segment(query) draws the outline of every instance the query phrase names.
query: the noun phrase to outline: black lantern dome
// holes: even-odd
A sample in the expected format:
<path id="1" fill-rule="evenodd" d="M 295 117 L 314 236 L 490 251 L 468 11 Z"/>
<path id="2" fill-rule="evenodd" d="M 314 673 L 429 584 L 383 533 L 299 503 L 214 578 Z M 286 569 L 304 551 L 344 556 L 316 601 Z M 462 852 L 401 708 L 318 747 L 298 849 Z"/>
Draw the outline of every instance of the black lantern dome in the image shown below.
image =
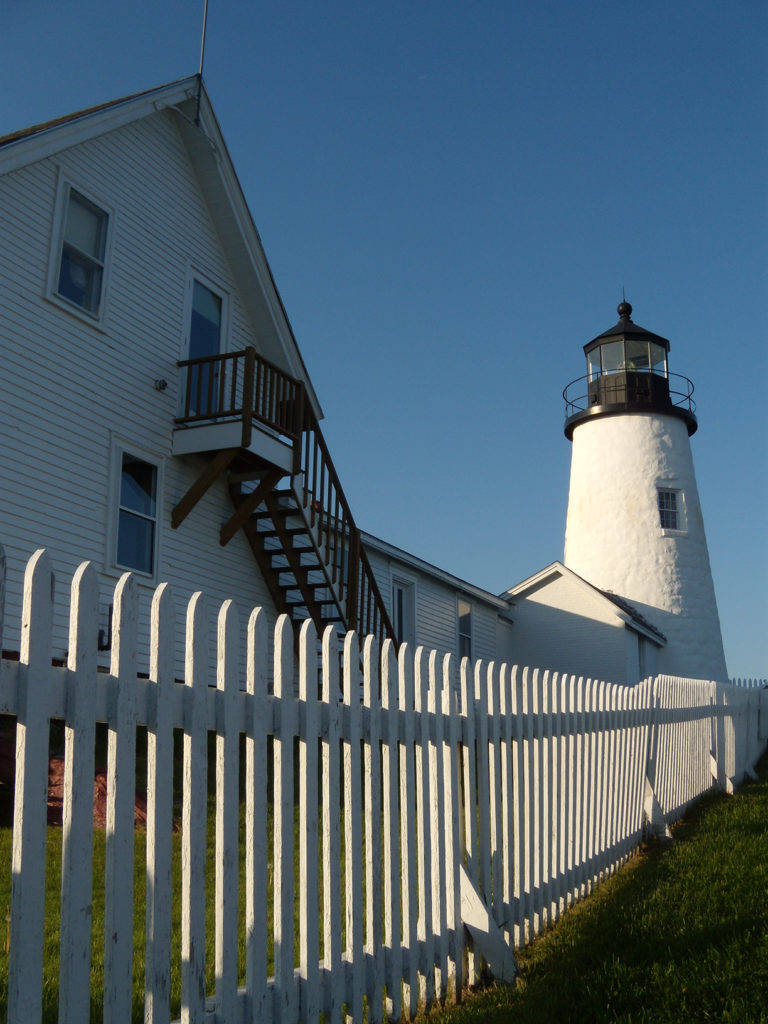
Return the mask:
<path id="1" fill-rule="evenodd" d="M 635 324 L 631 318 L 632 306 L 623 300 L 618 306 L 619 322 L 584 346 L 587 363 L 587 375 L 571 382 L 563 392 L 566 405 L 565 435 L 571 440 L 575 426 L 589 417 L 635 412 L 659 412 L 675 415 L 685 420 L 690 436 L 697 430 L 692 382 L 688 378 L 669 373 L 668 364 L 670 341 Z"/>

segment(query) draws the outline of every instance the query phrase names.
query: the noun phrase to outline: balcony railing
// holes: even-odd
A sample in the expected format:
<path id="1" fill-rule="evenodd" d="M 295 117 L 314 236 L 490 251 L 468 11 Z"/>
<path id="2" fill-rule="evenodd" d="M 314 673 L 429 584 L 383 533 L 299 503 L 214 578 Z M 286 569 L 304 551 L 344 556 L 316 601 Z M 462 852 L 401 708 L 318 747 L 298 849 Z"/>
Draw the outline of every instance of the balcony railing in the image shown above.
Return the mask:
<path id="1" fill-rule="evenodd" d="M 177 425 L 184 426 L 212 422 L 242 420 L 242 446 L 247 448 L 250 444 L 251 430 L 254 420 L 295 442 L 300 436 L 303 423 L 304 385 L 293 378 L 248 347 L 240 351 L 180 361 L 178 365 L 184 372 L 182 412 L 176 419 Z"/>
<path id="2" fill-rule="evenodd" d="M 694 415 L 696 406 L 693 397 L 694 386 L 691 380 L 682 375 L 670 373 L 664 375 L 648 372 L 622 370 L 585 375 L 569 383 L 563 391 L 567 420 L 593 407 L 616 404 L 621 405 L 666 404 Z"/>

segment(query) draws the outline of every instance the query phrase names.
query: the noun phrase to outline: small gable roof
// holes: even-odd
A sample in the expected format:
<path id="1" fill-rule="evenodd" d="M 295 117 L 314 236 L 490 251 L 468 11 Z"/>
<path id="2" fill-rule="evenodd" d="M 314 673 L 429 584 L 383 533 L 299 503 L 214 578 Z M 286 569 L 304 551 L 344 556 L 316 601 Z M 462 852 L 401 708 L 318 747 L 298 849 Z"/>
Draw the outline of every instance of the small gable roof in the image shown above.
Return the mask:
<path id="1" fill-rule="evenodd" d="M 321 419 L 322 411 L 275 282 L 260 238 L 202 79 L 196 75 L 94 106 L 0 137 L 0 177 L 11 172 L 163 110 L 174 111 L 177 124 L 209 210 L 230 263 L 241 295 L 268 358 L 286 372 L 303 381 L 316 415 Z"/>
<path id="2" fill-rule="evenodd" d="M 658 646 L 665 646 L 667 637 L 649 622 L 629 601 L 608 591 L 598 588 L 568 568 L 562 562 L 556 561 L 504 592 L 499 596 L 513 606 L 516 598 L 526 598 L 530 593 L 544 588 L 560 578 L 566 579 L 571 585 L 581 590 L 595 600 L 602 603 L 621 619 L 631 628 L 645 636 Z"/>

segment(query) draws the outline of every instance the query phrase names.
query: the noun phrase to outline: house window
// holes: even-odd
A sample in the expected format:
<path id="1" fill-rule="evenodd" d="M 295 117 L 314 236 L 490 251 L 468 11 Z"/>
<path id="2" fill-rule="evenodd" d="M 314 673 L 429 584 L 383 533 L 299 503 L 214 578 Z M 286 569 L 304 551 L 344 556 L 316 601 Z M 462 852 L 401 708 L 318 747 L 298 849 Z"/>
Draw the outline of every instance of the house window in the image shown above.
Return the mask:
<path id="1" fill-rule="evenodd" d="M 66 186 L 62 218 L 61 239 L 55 271 L 56 279 L 53 288 L 55 294 L 97 318 L 100 316 L 105 283 L 105 261 L 109 220 L 108 213 L 72 187 Z"/>
<path id="2" fill-rule="evenodd" d="M 414 582 L 393 577 L 392 584 L 392 623 L 398 642 L 415 643 L 415 587 Z"/>
<path id="3" fill-rule="evenodd" d="M 458 651 L 460 659 L 467 658 L 472 658 L 472 609 L 470 603 L 460 597 L 458 600 Z"/>
<path id="4" fill-rule="evenodd" d="M 116 563 L 119 568 L 132 570 L 149 575 L 154 575 L 157 542 L 157 517 L 158 467 L 126 452 L 121 454 L 116 549 Z"/>
<path id="5" fill-rule="evenodd" d="M 675 490 L 665 489 L 659 488 L 657 492 L 658 498 L 658 505 L 661 529 L 676 530 L 681 530 L 681 512 L 679 498 L 679 492 Z"/>

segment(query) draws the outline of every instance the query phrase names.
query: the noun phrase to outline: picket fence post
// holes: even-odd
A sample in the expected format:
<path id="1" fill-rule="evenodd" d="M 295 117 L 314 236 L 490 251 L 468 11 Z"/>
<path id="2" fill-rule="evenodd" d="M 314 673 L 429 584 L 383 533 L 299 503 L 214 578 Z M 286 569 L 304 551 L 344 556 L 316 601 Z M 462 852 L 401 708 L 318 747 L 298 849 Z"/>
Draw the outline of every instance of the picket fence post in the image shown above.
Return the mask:
<path id="1" fill-rule="evenodd" d="M 340 822 L 341 794 L 339 782 L 340 754 L 339 748 L 341 729 L 340 717 L 338 643 L 334 626 L 328 625 L 323 633 L 322 656 L 323 702 L 328 721 L 327 740 L 323 742 L 322 752 L 323 760 L 322 780 L 323 800 L 323 856 L 324 968 L 329 978 L 328 1019 L 334 1024 L 341 1022 L 345 997 L 344 978 L 342 973 L 341 926 L 341 855 Z"/>
<path id="2" fill-rule="evenodd" d="M 215 887 L 215 990 L 218 1010 L 224 1020 L 234 1020 L 238 985 L 238 901 L 239 763 L 239 738 L 237 724 L 239 685 L 239 621 L 233 601 L 226 601 L 220 608 L 217 625 L 217 687 L 215 695 L 219 701 L 217 713 L 216 750 Z"/>
<path id="3" fill-rule="evenodd" d="M 265 610 L 257 608 L 250 615 L 247 628 L 246 677 L 247 713 L 245 723 L 245 897 L 246 1020 L 268 1020 L 267 991 L 267 922 L 268 856 L 267 817 L 267 737 L 268 733 L 267 710 L 267 622 Z"/>
<path id="4" fill-rule="evenodd" d="M 150 668 L 149 676 L 154 692 L 154 720 L 147 723 L 147 873 L 145 1013 L 145 1024 L 169 1024 L 172 887 L 173 753 L 173 645 L 169 642 L 175 627 L 175 608 L 169 584 L 160 584 L 153 597 L 151 613 Z"/>
<path id="5" fill-rule="evenodd" d="M 183 747 L 182 844 L 181 962 L 181 1024 L 204 1024 L 206 975 L 205 900 L 199 897 L 205 890 L 207 795 L 207 628 L 205 603 L 202 593 L 197 592 L 190 599 L 187 610 L 185 664 L 185 717 Z"/>
<path id="6" fill-rule="evenodd" d="M 429 722 L 427 713 L 429 677 L 427 665 L 427 653 L 423 647 L 418 647 L 415 654 L 414 673 L 414 708 L 418 729 L 415 739 L 416 795 L 416 843 L 417 865 L 416 885 L 418 910 L 417 919 L 417 939 L 419 951 L 423 950 L 426 966 L 420 974 L 420 1002 L 431 1003 L 434 997 L 434 977 L 431 965 L 434 960 L 434 942 L 432 936 L 432 843 L 430 809 L 432 801 L 429 764 Z"/>
<path id="7" fill-rule="evenodd" d="M 273 814 L 273 873 L 274 957 L 275 1013 L 277 1021 L 288 1021 L 299 1017 L 294 980 L 294 866 L 293 862 L 294 800 L 293 740 L 295 729 L 292 628 L 288 615 L 281 615 L 277 621 L 274 643 L 274 673 L 273 692 L 278 705 L 273 743 L 274 795 Z"/>
<path id="8" fill-rule="evenodd" d="M 65 733 L 65 767 L 62 818 L 62 865 L 59 994 L 60 1021 L 72 1023 L 87 1020 L 90 1014 L 91 931 L 93 887 L 92 868 L 95 717 L 94 708 L 97 680 L 98 581 L 93 564 L 87 562 L 80 565 L 72 579 L 68 657 L 67 668 L 77 676 L 77 684 L 68 694 Z"/>
<path id="9" fill-rule="evenodd" d="M 343 743 L 344 779 L 345 880 L 346 951 L 352 974 L 352 993 L 348 1008 L 354 1021 L 362 1020 L 365 983 L 363 952 L 363 911 L 362 842 L 361 725 L 359 661 L 360 657 L 358 637 L 355 633 L 346 633 L 344 645 L 344 711 L 349 723 Z"/>
<path id="10" fill-rule="evenodd" d="M 53 574 L 48 552 L 41 548 L 29 560 L 24 579 L 19 689 L 16 731 L 16 766 L 12 852 L 12 886 L 8 998 L 8 1020 L 18 1024 L 38 1024 L 42 1013 L 41 983 L 43 954 L 49 719 L 47 695 L 50 678 Z"/>
<path id="11" fill-rule="evenodd" d="M 370 1024 L 382 1024 L 385 978 L 385 966 L 382 948 L 382 842 L 386 842 L 386 831 L 382 837 L 382 795 L 386 801 L 386 789 L 382 790 L 381 705 L 379 698 L 379 675 L 380 655 L 378 639 L 369 635 L 365 640 L 363 657 L 364 667 L 364 688 L 363 703 L 368 721 L 368 741 L 364 750 L 365 809 L 366 919 L 366 956 L 372 961 L 372 995 L 368 1004 L 368 1017 Z"/>
<path id="12" fill-rule="evenodd" d="M 390 1019 L 400 1020 L 402 1012 L 402 945 L 400 937 L 401 929 L 401 892 L 399 864 L 399 812 L 398 721 L 398 670 L 394 645 L 390 638 L 383 642 L 381 653 L 381 703 L 387 725 L 382 752 L 382 776 L 384 851 L 384 944 L 388 952 L 389 970 L 386 975 L 387 996 L 386 1013 Z"/>
<path id="13" fill-rule="evenodd" d="M 432 919 L 429 925 L 432 935 L 438 938 L 433 947 L 433 961 L 435 965 L 435 990 L 437 998 L 442 1001 L 445 997 L 448 974 L 448 952 L 446 884 L 445 829 L 446 822 L 445 813 L 446 779 L 444 732 L 445 724 L 442 712 L 442 694 L 443 676 L 440 670 L 439 655 L 435 650 L 429 653 L 429 680 L 427 712 L 434 725 L 434 740 L 430 747 L 429 758 L 430 790 L 433 795 L 430 805 L 430 831 L 432 839 Z"/>
<path id="14" fill-rule="evenodd" d="M 463 812 L 463 853 L 466 858 L 466 871 L 475 886 L 479 888 L 479 867 L 476 808 L 477 779 L 476 768 L 476 709 L 473 664 L 465 657 L 460 662 L 460 713 L 462 720 L 462 772 L 464 801 Z M 471 986 L 476 982 L 476 966 L 474 952 L 470 947 L 467 951 L 467 984 Z"/>
<path id="15" fill-rule="evenodd" d="M 303 1017 L 305 1024 L 317 1024 L 321 1010 L 321 1000 L 319 970 L 319 940 L 317 924 L 319 910 L 318 833 L 318 743 L 320 735 L 319 720 L 317 663 L 317 633 L 313 622 L 308 619 L 302 625 L 300 632 L 299 661 L 299 699 L 304 711 L 304 733 L 299 742 L 299 836 L 300 922 L 300 971 L 306 995 Z"/>
<path id="16" fill-rule="evenodd" d="M 415 1016 L 418 1008 L 419 986 L 418 976 L 419 964 L 417 927 L 418 923 L 418 866 L 416 845 L 414 839 L 416 832 L 415 775 L 414 657 L 406 643 L 402 643 L 399 653 L 399 706 L 404 718 L 404 727 L 399 746 L 400 800 L 400 854 L 403 950 L 408 955 L 403 971 L 403 998 L 405 1012 L 411 1017 Z"/>

